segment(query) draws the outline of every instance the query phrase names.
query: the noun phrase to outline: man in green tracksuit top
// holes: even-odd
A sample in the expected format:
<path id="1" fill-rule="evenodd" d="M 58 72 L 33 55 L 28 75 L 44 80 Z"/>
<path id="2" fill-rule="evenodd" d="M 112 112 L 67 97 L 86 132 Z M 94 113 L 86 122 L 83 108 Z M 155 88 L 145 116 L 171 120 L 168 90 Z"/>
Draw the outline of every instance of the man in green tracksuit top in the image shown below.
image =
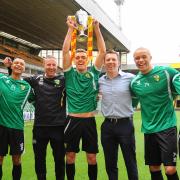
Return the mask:
<path id="1" fill-rule="evenodd" d="M 132 80 L 131 84 L 131 88 L 133 96 L 138 99 L 141 105 L 142 123 L 142 131 L 145 136 L 145 164 L 149 166 L 152 180 L 162 180 L 163 178 L 161 172 L 161 163 L 163 163 L 168 180 L 179 180 L 176 170 L 177 148 L 177 135 L 176 120 L 176 116 L 173 104 L 173 96 L 174 88 L 173 90 L 172 80 L 175 75 L 178 74 L 178 71 L 172 68 L 168 67 L 160 67 L 162 66 L 153 67 L 151 64 L 151 55 L 148 49 L 144 48 L 138 48 L 134 53 L 134 60 L 138 69 L 140 70 L 139 74 Z"/>
<path id="2" fill-rule="evenodd" d="M 10 147 L 10 155 L 12 155 L 13 168 L 12 172 L 13 180 L 19 180 L 21 176 L 21 154 L 23 153 L 24 147 L 24 134 L 23 130 L 24 128 L 23 109 L 28 97 L 31 90 L 30 85 L 25 81 L 21 79 L 21 76 L 25 69 L 25 61 L 19 58 L 16 58 L 13 62 L 11 68 L 12 66 L 12 75 L 8 77 L 8 76 L 1 74 L 0 75 L 0 180 L 2 179 L 2 165 L 4 157 L 8 152 L 8 144 Z"/>

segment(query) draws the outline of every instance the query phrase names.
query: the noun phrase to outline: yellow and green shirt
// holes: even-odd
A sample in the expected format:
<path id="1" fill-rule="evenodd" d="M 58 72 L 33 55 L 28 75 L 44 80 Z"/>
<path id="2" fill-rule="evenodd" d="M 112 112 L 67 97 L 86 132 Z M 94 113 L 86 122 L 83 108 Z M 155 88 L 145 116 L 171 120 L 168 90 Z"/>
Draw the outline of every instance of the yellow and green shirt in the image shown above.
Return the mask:
<path id="1" fill-rule="evenodd" d="M 68 112 L 71 113 L 81 113 L 90 112 L 95 110 L 97 106 L 97 101 L 98 85 L 98 81 L 100 72 L 101 71 L 97 70 L 93 65 L 90 70 L 84 73 L 80 73 L 72 67 L 66 71 L 64 72 L 65 76 L 65 83 L 67 98 L 68 108 Z"/>
<path id="2" fill-rule="evenodd" d="M 24 126 L 23 111 L 23 109 L 28 97 L 31 90 L 30 86 L 26 81 L 22 80 L 15 80 L 3 74 L 0 74 L 0 125 L 10 128 L 18 129 L 23 130 Z"/>
<path id="3" fill-rule="evenodd" d="M 172 80 L 175 75 L 178 74 L 178 71 L 172 68 L 169 67 L 155 66 L 149 73 L 145 74 L 139 73 L 131 82 L 131 87 L 132 93 L 139 101 L 141 105 L 142 125 L 142 132 L 147 133 L 152 133 L 159 132 L 172 127 L 176 126 L 176 117 L 173 105 L 173 94 L 174 90 L 172 86 Z"/>

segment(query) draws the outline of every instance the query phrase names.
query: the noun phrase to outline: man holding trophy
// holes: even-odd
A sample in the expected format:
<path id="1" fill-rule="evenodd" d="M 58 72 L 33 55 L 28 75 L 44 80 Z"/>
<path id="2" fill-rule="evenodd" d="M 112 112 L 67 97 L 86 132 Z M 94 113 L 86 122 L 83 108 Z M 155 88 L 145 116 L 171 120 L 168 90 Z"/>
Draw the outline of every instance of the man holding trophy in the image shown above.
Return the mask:
<path id="1" fill-rule="evenodd" d="M 65 76 L 68 107 L 68 117 L 67 124 L 65 128 L 65 136 L 66 158 L 66 171 L 68 180 L 73 180 L 75 175 L 75 159 L 76 155 L 79 151 L 79 142 L 82 137 L 82 150 L 86 151 L 88 166 L 88 175 L 90 180 L 97 180 L 97 168 L 96 153 L 98 153 L 98 145 L 96 125 L 94 114 L 96 108 L 97 100 L 96 100 L 98 92 L 98 81 L 101 68 L 102 67 L 106 50 L 105 43 L 100 30 L 99 26 L 99 22 L 96 20 L 92 20 L 92 27 L 88 27 L 89 30 L 93 28 L 97 39 L 98 54 L 95 61 L 93 66 L 88 71 L 88 61 L 92 53 L 87 52 L 83 49 L 78 49 L 74 52 L 73 42 L 73 34 L 77 29 L 80 33 L 78 38 L 80 42 L 84 41 L 86 35 L 83 33 L 86 29 L 85 25 L 77 23 L 88 21 L 88 17 L 84 11 L 81 10 L 76 13 L 76 17 L 69 16 L 67 19 L 68 30 L 64 41 L 63 48 L 63 67 Z M 74 61 L 76 67 L 75 70 L 72 66 L 72 61 Z M 92 50 L 92 48 L 88 44 L 88 49 Z M 92 33 L 88 33 L 88 35 L 92 35 Z M 70 46 L 71 48 L 71 55 L 70 52 Z M 92 45 L 92 41 L 91 43 L 87 42 Z"/>

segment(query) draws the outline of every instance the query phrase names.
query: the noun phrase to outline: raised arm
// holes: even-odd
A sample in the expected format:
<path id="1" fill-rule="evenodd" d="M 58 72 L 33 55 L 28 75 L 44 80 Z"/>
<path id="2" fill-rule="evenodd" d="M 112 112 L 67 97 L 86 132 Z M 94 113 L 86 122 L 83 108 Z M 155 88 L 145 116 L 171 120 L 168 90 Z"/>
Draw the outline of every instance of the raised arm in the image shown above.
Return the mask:
<path id="1" fill-rule="evenodd" d="M 12 73 L 11 64 L 12 66 L 12 59 L 10 57 L 6 57 L 3 61 L 4 66 L 7 68 L 8 68 L 8 74 L 11 75 Z"/>
<path id="2" fill-rule="evenodd" d="M 69 17 L 67 19 L 68 30 L 66 35 L 64 41 L 62 49 L 63 55 L 63 70 L 65 70 L 69 68 L 72 64 L 70 54 L 70 49 L 71 41 L 72 33 L 75 27 L 75 24 L 73 20 Z"/>
<path id="3" fill-rule="evenodd" d="M 95 65 L 98 69 L 102 69 L 101 68 L 104 62 L 104 57 L 106 52 L 106 48 L 105 44 L 104 39 L 100 30 L 99 23 L 97 20 L 94 20 L 93 23 L 94 31 L 96 36 L 97 42 L 98 54 L 95 61 Z"/>

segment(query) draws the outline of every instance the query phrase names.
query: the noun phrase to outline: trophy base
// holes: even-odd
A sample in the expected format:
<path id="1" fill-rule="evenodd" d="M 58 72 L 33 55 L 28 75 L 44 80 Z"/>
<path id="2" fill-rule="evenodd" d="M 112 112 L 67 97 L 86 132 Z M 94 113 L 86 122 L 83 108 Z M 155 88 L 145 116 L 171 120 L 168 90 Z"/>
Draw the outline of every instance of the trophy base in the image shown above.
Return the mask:
<path id="1" fill-rule="evenodd" d="M 83 42 L 87 41 L 88 36 L 84 34 L 85 35 L 79 35 L 77 38 L 78 43 L 79 42 Z"/>

